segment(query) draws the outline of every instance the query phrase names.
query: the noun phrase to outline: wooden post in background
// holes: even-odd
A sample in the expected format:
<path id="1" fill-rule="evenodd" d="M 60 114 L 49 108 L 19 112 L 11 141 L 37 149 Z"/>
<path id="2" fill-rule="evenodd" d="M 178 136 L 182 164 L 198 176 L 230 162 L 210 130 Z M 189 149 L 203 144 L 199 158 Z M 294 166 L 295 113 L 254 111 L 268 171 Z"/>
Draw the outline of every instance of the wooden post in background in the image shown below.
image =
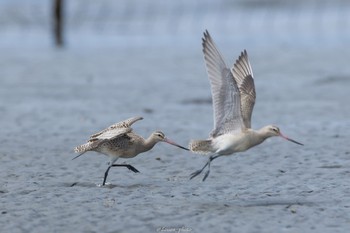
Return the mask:
<path id="1" fill-rule="evenodd" d="M 58 47 L 62 47 L 64 42 L 63 39 L 63 0 L 52 0 L 54 1 L 53 6 L 53 29 L 54 33 L 55 45 Z"/>

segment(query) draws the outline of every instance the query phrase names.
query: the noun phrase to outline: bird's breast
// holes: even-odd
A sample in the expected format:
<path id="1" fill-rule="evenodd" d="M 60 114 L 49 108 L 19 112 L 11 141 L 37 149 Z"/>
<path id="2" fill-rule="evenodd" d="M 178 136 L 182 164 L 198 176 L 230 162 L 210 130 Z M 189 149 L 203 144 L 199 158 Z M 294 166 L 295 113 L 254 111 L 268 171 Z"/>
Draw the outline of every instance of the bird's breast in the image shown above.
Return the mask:
<path id="1" fill-rule="evenodd" d="M 246 151 L 248 149 L 253 146 L 253 142 L 251 139 L 250 135 L 245 133 L 242 133 L 238 134 L 225 134 L 213 139 L 213 146 L 215 149 L 216 153 L 224 155 L 229 155 L 238 152 Z"/>
<path id="2" fill-rule="evenodd" d="M 119 138 L 118 140 L 114 140 L 108 141 L 105 142 L 100 145 L 97 151 L 101 153 L 109 156 L 113 156 L 123 158 L 131 158 L 137 155 L 138 153 L 135 146 L 134 147 L 130 140 L 126 140 L 125 138 Z"/>

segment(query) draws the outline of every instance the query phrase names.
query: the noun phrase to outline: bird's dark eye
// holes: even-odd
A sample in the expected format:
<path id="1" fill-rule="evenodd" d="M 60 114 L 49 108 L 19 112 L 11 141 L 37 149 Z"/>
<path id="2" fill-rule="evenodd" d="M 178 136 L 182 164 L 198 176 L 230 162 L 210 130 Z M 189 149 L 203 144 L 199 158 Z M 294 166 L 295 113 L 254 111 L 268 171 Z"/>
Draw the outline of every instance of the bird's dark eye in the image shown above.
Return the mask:
<path id="1" fill-rule="evenodd" d="M 272 128 L 273 131 L 277 132 L 279 131 L 275 128 Z"/>

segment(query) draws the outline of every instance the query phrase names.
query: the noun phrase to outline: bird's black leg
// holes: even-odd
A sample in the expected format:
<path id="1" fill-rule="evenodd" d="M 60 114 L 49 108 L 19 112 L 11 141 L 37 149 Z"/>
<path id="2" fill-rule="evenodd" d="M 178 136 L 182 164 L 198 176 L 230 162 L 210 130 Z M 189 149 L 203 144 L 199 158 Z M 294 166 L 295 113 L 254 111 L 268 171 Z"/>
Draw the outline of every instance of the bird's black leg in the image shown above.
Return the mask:
<path id="1" fill-rule="evenodd" d="M 206 172 L 202 181 L 205 181 L 208 176 L 210 172 L 210 163 L 215 159 L 221 156 L 222 155 L 217 155 L 213 154 L 215 155 L 210 156 L 207 163 L 205 164 L 203 168 L 191 174 L 190 180 L 191 179 L 195 177 L 201 173 L 205 168 L 206 167 L 208 166 L 208 171 Z"/>
<path id="2" fill-rule="evenodd" d="M 110 165 L 105 172 L 103 183 L 102 185 L 104 186 L 106 181 L 106 179 L 108 175 L 108 173 L 110 169 L 112 166 L 113 165 Z"/>
<path id="3" fill-rule="evenodd" d="M 208 169 L 204 176 L 202 180 L 204 182 L 208 176 L 210 172 L 210 162 L 213 160 L 210 160 L 208 165 Z"/>
<path id="4" fill-rule="evenodd" d="M 192 179 L 200 174 L 210 162 L 208 161 L 203 167 L 203 168 L 192 173 L 191 174 L 190 180 L 191 179 Z"/>
<path id="5" fill-rule="evenodd" d="M 134 172 L 137 173 L 139 172 L 136 168 L 131 165 L 127 164 L 113 164 L 109 166 L 106 171 L 104 177 L 103 185 L 104 187 L 108 174 L 108 173 L 111 167 L 125 167 Z"/>
<path id="6" fill-rule="evenodd" d="M 113 166 L 124 167 L 125 167 L 132 171 L 136 173 L 140 173 L 139 172 L 136 168 L 129 164 L 114 164 L 111 166 L 115 167 Z"/>

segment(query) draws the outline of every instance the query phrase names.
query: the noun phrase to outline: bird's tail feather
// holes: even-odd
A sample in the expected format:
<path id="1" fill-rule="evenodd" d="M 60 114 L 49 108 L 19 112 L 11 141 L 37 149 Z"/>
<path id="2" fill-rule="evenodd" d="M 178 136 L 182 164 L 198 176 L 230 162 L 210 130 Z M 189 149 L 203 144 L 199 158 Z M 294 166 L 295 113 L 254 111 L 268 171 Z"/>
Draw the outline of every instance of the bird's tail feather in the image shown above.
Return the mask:
<path id="1" fill-rule="evenodd" d="M 189 148 L 192 152 L 202 154 L 208 154 L 212 153 L 212 147 L 211 140 L 192 140 L 189 145 Z"/>

